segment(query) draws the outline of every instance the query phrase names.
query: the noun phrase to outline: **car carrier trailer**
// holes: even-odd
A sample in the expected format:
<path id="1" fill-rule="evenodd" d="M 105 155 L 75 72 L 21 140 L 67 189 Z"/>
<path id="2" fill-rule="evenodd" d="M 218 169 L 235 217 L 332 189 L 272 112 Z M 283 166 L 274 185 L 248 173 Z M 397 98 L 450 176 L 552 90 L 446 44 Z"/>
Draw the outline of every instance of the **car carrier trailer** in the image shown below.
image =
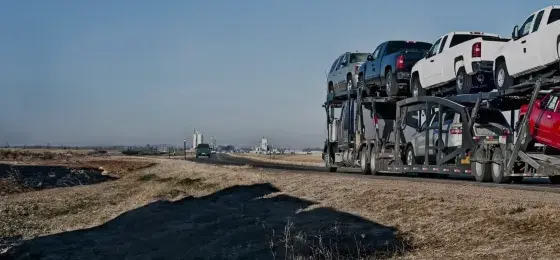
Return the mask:
<path id="1" fill-rule="evenodd" d="M 492 181 L 498 183 L 519 182 L 525 177 L 548 177 L 552 183 L 560 183 L 560 157 L 536 152 L 527 152 L 528 128 L 528 117 L 524 117 L 520 123 L 515 139 L 507 136 L 493 136 L 474 138 L 472 133 L 473 123 L 478 114 L 479 109 L 483 106 L 497 108 L 503 111 L 511 111 L 510 123 L 512 128 L 515 124 L 514 111 L 524 104 L 529 104 L 527 114 L 530 114 L 539 91 L 556 87 L 560 81 L 556 78 L 548 79 L 539 78 L 531 82 L 523 83 L 506 90 L 472 94 L 465 94 L 448 97 L 429 96 L 407 97 L 381 97 L 370 95 L 367 89 L 360 88 L 347 90 L 344 94 L 336 96 L 329 95 L 324 105 L 327 116 L 327 139 L 325 143 L 324 158 L 327 169 L 332 172 L 341 166 L 360 167 L 363 174 L 376 174 L 381 172 L 402 173 L 457 175 L 470 175 L 480 182 Z M 429 136 L 430 131 L 425 131 L 424 160 L 423 164 L 406 165 L 403 152 L 408 148 L 403 132 L 407 113 L 417 113 L 419 121 L 423 111 L 427 120 L 435 112 L 438 118 L 437 126 L 427 128 L 437 131 L 437 137 Z M 372 123 L 377 130 L 377 121 L 364 122 L 364 107 L 369 105 L 371 114 L 375 114 L 378 103 L 391 103 L 395 105 L 394 135 L 392 139 L 382 139 L 378 133 L 374 138 L 364 138 L 364 123 Z M 442 136 L 448 132 L 443 128 L 442 111 L 452 110 L 460 115 L 462 123 L 462 145 L 451 152 L 445 152 L 442 146 Z M 348 131 L 345 142 L 338 141 L 336 133 L 338 121 L 334 119 L 334 109 L 344 103 L 356 101 L 356 108 L 353 112 L 353 131 Z M 437 138 L 436 145 L 431 145 L 430 138 Z"/>

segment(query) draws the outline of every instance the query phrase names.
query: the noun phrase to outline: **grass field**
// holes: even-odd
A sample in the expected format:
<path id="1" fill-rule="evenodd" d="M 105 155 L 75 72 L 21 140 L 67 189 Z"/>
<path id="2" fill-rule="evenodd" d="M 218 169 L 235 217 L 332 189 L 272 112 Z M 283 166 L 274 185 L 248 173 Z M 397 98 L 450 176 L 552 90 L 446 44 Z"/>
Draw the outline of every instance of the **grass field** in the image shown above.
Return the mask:
<path id="1" fill-rule="evenodd" d="M 457 184 L 422 183 L 404 180 L 384 180 L 308 173 L 270 172 L 245 166 L 217 166 L 187 161 L 152 158 L 120 157 L 87 157 L 58 162 L 65 167 L 85 167 L 112 178 L 97 183 L 22 190 L 0 196 L 0 247 L 11 248 L 4 258 L 36 258 L 46 253 L 55 258 L 105 259 L 111 257 L 176 259 L 182 256 L 192 258 L 254 258 L 300 259 L 301 255 L 313 259 L 381 259 L 555 259 L 560 253 L 560 241 L 556 239 L 560 228 L 560 194 L 481 187 Z M 55 166 L 57 162 L 48 160 L 40 164 Z"/>

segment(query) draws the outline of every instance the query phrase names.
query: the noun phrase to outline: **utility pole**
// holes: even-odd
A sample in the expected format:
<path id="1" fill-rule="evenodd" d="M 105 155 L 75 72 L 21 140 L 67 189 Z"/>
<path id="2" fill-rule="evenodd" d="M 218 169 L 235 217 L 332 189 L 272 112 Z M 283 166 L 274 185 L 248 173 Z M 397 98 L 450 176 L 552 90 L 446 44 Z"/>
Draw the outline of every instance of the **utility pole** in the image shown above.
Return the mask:
<path id="1" fill-rule="evenodd" d="M 184 159 L 186 162 L 187 158 L 187 153 L 186 144 L 187 140 L 185 138 L 184 140 Z"/>

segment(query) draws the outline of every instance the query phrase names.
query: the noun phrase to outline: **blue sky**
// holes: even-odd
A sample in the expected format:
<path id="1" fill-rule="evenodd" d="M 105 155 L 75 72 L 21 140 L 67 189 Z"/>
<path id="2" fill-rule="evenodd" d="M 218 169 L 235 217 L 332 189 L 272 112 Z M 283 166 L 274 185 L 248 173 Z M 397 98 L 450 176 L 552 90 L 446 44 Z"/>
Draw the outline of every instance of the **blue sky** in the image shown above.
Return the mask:
<path id="1" fill-rule="evenodd" d="M 450 31 L 485 31 L 509 36 L 514 25 L 521 24 L 530 13 L 551 4 L 556 1 L 499 1 L 495 0 L 445 1 L 400 0 L 396 1 L 271 0 L 267 1 L 253 0 L 177 0 L 155 1 L 142 0 L 98 1 L 23 1 L 4 1 L 0 13 L 0 141 L 16 144 L 47 143 L 77 145 L 169 143 L 180 144 L 185 137 L 191 139 L 193 128 L 201 130 L 207 139 L 214 134 L 218 142 L 248 145 L 258 142 L 263 134 L 269 138 L 269 142 L 294 147 L 321 146 L 324 139 L 325 115 L 320 105 L 325 97 L 325 71 L 336 57 L 344 52 L 357 50 L 371 52 L 380 42 L 397 39 L 431 41 Z"/>

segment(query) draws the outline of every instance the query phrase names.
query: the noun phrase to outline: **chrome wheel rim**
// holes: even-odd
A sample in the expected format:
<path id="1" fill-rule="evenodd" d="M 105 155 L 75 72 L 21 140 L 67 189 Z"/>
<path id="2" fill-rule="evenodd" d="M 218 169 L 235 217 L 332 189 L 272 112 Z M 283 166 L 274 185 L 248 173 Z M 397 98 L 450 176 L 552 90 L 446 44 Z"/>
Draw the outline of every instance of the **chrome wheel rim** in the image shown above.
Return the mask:
<path id="1" fill-rule="evenodd" d="M 386 88 L 386 92 L 389 93 L 390 93 L 391 89 L 391 86 L 392 76 L 390 73 L 387 77 Z"/>
<path id="2" fill-rule="evenodd" d="M 407 165 L 412 165 L 413 156 L 412 155 L 412 151 L 409 151 L 407 154 Z"/>
<path id="3" fill-rule="evenodd" d="M 505 71 L 504 69 L 500 69 L 498 73 L 497 80 L 498 86 L 502 87 L 505 81 Z"/>
<path id="4" fill-rule="evenodd" d="M 462 89 L 464 82 L 464 76 L 461 72 L 457 77 L 457 87 L 458 89 Z"/>

